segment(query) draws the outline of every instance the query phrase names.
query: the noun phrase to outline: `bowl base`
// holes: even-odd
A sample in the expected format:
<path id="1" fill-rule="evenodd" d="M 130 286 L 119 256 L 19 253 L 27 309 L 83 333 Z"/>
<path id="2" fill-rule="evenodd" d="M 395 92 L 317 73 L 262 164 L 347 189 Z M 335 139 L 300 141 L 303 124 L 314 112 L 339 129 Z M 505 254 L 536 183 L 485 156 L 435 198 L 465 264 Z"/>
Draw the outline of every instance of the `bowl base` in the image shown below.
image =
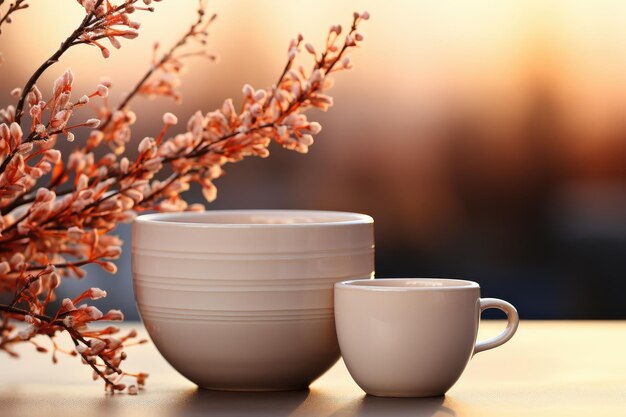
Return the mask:
<path id="1" fill-rule="evenodd" d="M 243 388 L 231 387 L 199 386 L 200 389 L 212 391 L 229 392 L 275 392 L 298 391 L 302 391 L 310 389 L 308 386 L 297 386 L 275 387 L 257 387 Z"/>

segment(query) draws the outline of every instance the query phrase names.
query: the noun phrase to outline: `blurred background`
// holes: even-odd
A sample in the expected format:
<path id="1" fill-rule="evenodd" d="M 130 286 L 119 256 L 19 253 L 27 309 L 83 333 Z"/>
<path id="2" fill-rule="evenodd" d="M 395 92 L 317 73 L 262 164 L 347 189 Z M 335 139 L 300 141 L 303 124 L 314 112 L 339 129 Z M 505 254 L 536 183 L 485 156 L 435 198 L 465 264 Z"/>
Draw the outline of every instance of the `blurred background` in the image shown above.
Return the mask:
<path id="1" fill-rule="evenodd" d="M 577 319 L 626 318 L 626 30 L 626 3 L 618 0 L 592 1 L 388 1 L 274 0 L 270 2 L 214 0 L 210 8 L 220 16 L 211 29 L 209 50 L 220 57 L 218 64 L 200 59 L 191 62 L 182 87 L 184 102 L 180 107 L 167 100 L 136 100 L 133 106 L 138 115 L 133 142 L 159 132 L 162 112 L 171 111 L 184 120 L 196 110 L 211 111 L 229 97 L 239 100 L 242 85 L 247 82 L 258 88 L 272 84 L 283 69 L 288 41 L 300 31 L 312 43 L 321 45 L 330 24 L 349 25 L 353 10 L 368 10 L 373 17 L 363 25 L 364 46 L 351 55 L 356 69 L 336 76 L 335 105 L 331 112 L 310 114 L 325 127 L 307 157 L 275 147 L 269 160 L 251 159 L 227 167 L 227 175 L 217 181 L 219 196 L 209 209 L 294 208 L 358 211 L 376 218 L 376 277 L 462 277 L 480 282 L 485 296 L 505 298 L 517 306 L 523 318 Z M 119 100 L 150 64 L 151 45 L 156 39 L 168 48 L 195 18 L 196 0 L 170 0 L 157 4 L 154 15 L 137 14 L 135 18 L 143 23 L 139 39 L 128 41 L 106 61 L 94 47 L 73 48 L 38 84 L 45 91 L 68 66 L 76 73 L 75 91 L 89 93 L 104 75 L 112 78 L 111 100 Z M 11 89 L 23 85 L 35 68 L 49 56 L 83 15 L 75 2 L 39 1 L 4 28 L 0 43 L 6 62 L 0 68 L 0 104 L 12 104 Z M 111 294 L 99 307 L 122 307 L 128 318 L 136 318 L 130 269 L 130 252 L 128 246 L 120 260 L 118 276 L 108 276 L 96 268 L 70 292 L 97 285 Z M 131 227 L 122 224 L 118 230 L 128 245 Z M 203 201 L 199 193 L 188 196 L 194 202 Z"/>

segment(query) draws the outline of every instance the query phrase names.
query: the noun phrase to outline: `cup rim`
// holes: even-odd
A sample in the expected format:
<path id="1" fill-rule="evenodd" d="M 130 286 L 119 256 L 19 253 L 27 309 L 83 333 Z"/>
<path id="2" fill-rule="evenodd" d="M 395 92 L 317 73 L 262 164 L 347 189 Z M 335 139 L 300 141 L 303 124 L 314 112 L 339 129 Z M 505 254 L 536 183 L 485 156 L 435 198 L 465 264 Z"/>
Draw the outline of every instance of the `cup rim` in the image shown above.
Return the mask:
<path id="1" fill-rule="evenodd" d="M 442 291 L 460 291 L 472 289 L 480 289 L 479 283 L 472 281 L 459 279 L 445 278 L 372 278 L 370 279 L 362 279 L 343 281 L 335 284 L 335 289 L 347 289 L 361 291 L 405 292 Z M 402 285 L 403 281 L 405 283 L 415 283 L 412 285 Z M 437 283 L 443 283 L 443 285 L 434 285 Z M 416 284 L 427 284 L 425 285 L 414 285 Z"/>
<path id="2" fill-rule="evenodd" d="M 371 216 L 359 213 L 339 211 L 313 210 L 271 209 L 247 209 L 243 210 L 209 210 L 202 212 L 151 213 L 139 216 L 134 220 L 135 223 L 161 226 L 166 227 L 203 228 L 235 229 L 246 228 L 288 228 L 334 227 L 367 224 L 373 224 L 374 220 Z M 202 222 L 185 221 L 186 218 L 192 219 L 197 217 L 246 216 L 272 216 L 276 217 L 285 216 L 310 216 L 314 217 L 331 216 L 339 217 L 339 220 L 286 223 L 220 222 L 212 222 L 208 221 Z"/>

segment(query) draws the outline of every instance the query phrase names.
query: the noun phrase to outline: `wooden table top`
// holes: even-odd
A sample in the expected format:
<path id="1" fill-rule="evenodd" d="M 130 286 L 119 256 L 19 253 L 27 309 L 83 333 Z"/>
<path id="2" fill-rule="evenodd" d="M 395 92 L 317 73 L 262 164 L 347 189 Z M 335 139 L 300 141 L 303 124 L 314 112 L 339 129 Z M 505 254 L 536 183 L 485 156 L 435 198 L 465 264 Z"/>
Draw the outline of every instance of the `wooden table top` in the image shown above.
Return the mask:
<path id="1" fill-rule="evenodd" d="M 22 346 L 19 350 L 23 358 L 16 360 L 0 354 L 0 416 L 22 417 L 33 416 L 151 416 L 334 416 L 482 416 L 552 416 L 626 416 L 626 322 L 523 321 L 515 337 L 502 347 L 476 355 L 461 378 L 445 397 L 425 399 L 392 399 L 367 396 L 353 381 L 341 361 L 313 384 L 308 391 L 280 393 L 232 393 L 200 390 L 173 370 L 161 357 L 151 344 L 130 348 L 126 370 L 142 370 L 150 373 L 146 389 L 135 396 L 123 395 L 104 395 L 101 382 L 91 382 L 89 369 L 79 363 L 77 358 L 61 357 L 58 365 L 52 365 L 49 355 L 37 353 L 30 346 Z M 505 324 L 499 321 L 481 323 L 479 338 L 495 335 Z"/>

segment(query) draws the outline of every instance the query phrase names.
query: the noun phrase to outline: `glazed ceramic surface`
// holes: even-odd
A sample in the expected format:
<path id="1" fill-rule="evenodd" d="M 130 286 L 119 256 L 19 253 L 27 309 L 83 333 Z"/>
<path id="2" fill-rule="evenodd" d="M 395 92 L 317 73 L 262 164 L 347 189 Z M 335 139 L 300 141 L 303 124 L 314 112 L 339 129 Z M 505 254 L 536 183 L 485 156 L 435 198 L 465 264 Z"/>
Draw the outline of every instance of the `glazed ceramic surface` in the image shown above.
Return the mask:
<path id="1" fill-rule="evenodd" d="M 481 299 L 479 284 L 469 281 L 441 279 L 377 279 L 373 280 L 355 280 L 335 284 L 335 308 L 336 328 L 342 355 L 350 373 L 361 388 L 371 395 L 398 397 L 423 397 L 443 395 L 457 381 L 473 354 L 501 345 L 512 337 L 518 327 L 518 315 L 514 307 L 505 301 L 487 298 Z M 476 343 L 481 310 L 496 308 L 506 312 L 509 324 L 502 334 L 492 339 Z"/>
<path id="2" fill-rule="evenodd" d="M 153 214 L 138 217 L 133 226 L 132 255 L 135 295 L 142 319 L 155 345 L 175 369 L 201 387 L 228 390 L 283 390 L 305 388 L 339 358 L 339 351 L 335 329 L 332 285 L 341 280 L 373 277 L 373 220 L 366 215 L 339 212 L 275 210 L 246 210 L 193 213 Z"/>

